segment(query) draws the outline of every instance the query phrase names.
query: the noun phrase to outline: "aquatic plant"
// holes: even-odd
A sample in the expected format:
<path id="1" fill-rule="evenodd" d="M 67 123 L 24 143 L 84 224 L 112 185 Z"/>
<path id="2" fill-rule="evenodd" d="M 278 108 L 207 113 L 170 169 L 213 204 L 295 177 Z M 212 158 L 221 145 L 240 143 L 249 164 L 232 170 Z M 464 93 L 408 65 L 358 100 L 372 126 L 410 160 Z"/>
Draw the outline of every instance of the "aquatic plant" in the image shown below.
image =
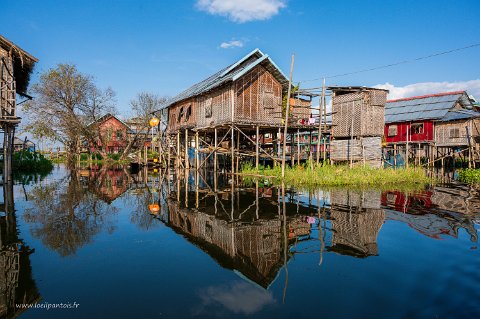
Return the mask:
<path id="1" fill-rule="evenodd" d="M 355 167 L 351 168 L 342 165 L 336 166 L 327 165 L 314 167 L 313 165 L 306 164 L 303 166 L 295 166 L 292 168 L 288 167 L 285 172 L 285 177 L 283 180 L 286 184 L 294 186 L 352 186 L 373 185 L 414 184 L 424 185 L 432 182 L 423 169 L 418 168 L 396 169 L 376 169 L 368 167 Z M 242 173 L 246 175 L 255 175 L 264 176 L 272 179 L 277 183 L 282 181 L 281 174 L 281 166 L 271 168 L 259 167 L 258 171 L 250 164 L 246 164 L 242 169 Z"/>

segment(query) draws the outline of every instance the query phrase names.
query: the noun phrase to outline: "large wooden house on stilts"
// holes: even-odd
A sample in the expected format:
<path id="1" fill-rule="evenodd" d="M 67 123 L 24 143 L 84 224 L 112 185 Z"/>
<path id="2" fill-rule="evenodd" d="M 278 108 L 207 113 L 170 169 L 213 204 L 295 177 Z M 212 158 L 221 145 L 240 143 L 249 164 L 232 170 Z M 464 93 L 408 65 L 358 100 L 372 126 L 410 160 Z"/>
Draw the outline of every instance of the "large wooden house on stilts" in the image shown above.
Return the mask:
<path id="1" fill-rule="evenodd" d="M 27 89 L 31 73 L 35 64 L 38 60 L 27 52 L 23 50 L 7 39 L 0 35 L 0 126 L 4 136 L 3 143 L 3 158 L 4 166 L 3 177 L 5 183 L 11 181 L 12 163 L 12 156 L 14 144 L 15 130 L 16 126 L 20 123 L 20 119 L 17 114 L 17 105 L 16 100 L 17 94 L 26 98 L 30 98 L 27 94 Z"/>
<path id="2" fill-rule="evenodd" d="M 450 159 L 454 161 L 456 157 L 463 158 L 470 166 L 475 165 L 475 160 L 479 161 L 480 141 L 480 113 L 475 108 L 471 100 L 465 91 L 450 92 L 420 96 L 387 101 L 385 108 L 385 135 L 387 152 L 395 159 L 408 157 L 410 161 L 418 165 L 422 161 L 432 165 L 437 161 L 441 162 L 443 166 L 445 160 Z"/>
<path id="3" fill-rule="evenodd" d="M 238 171 L 241 157 L 253 157 L 257 166 L 261 158 L 267 158 L 275 163 L 280 159 L 280 128 L 284 126 L 282 101 L 288 87 L 288 81 L 286 77 L 269 56 L 256 49 L 238 61 L 189 88 L 173 98 L 158 112 L 157 116 L 168 119 L 165 132 L 166 146 L 162 153 L 168 153 L 163 159 L 169 164 L 173 159 L 176 167 L 202 167 L 209 161 L 217 170 L 219 154 L 228 155 L 228 159 L 224 156 L 224 166 L 230 166 L 233 171 Z M 310 113 L 311 97 L 296 97 L 298 106 L 292 107 L 290 133 L 308 127 Z M 270 142 L 268 150 L 261 140 L 268 137 Z"/>

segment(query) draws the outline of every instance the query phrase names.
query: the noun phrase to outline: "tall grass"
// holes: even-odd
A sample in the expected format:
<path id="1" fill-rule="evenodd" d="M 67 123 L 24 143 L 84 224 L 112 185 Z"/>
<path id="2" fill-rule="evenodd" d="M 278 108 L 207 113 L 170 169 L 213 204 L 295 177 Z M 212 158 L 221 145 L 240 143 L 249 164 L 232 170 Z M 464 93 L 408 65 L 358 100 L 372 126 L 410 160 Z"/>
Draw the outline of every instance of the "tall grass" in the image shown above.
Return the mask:
<path id="1" fill-rule="evenodd" d="M 470 169 L 465 169 L 459 170 L 459 174 L 458 176 L 460 181 L 468 184 L 480 186 L 480 169 L 474 169 L 468 168 Z"/>
<path id="2" fill-rule="evenodd" d="M 289 185 L 296 186 L 356 186 L 410 184 L 419 184 L 423 185 L 431 182 L 431 178 L 428 178 L 424 170 L 418 168 L 398 169 L 377 169 L 366 167 L 358 167 L 350 168 L 347 166 L 332 166 L 330 165 L 313 167 L 313 165 L 308 165 L 291 167 L 286 168 L 284 182 Z M 281 167 L 267 168 L 261 167 L 257 170 L 251 164 L 247 164 L 242 169 L 242 173 L 247 175 L 249 174 L 260 175 L 272 178 L 276 182 L 282 182 L 281 171 Z"/>

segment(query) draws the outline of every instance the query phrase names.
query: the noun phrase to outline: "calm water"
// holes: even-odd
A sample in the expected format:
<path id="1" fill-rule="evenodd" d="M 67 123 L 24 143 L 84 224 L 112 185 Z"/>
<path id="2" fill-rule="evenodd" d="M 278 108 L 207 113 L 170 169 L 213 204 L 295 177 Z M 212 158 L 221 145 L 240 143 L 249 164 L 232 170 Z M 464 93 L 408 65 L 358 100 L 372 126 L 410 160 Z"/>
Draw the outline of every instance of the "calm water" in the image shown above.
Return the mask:
<path id="1" fill-rule="evenodd" d="M 125 169 L 68 171 L 61 166 L 41 181 L 28 181 L 13 187 L 14 214 L 2 213 L 1 228 L 3 267 L 0 311 L 15 317 L 15 303 L 79 303 L 76 309 L 31 309 L 17 312 L 21 318 L 244 318 L 475 318 L 480 316 L 480 253 L 478 249 L 478 234 L 480 226 L 480 195 L 469 187 L 445 185 L 407 193 L 401 191 L 336 189 L 308 191 L 282 190 L 257 182 L 239 186 L 223 175 L 216 178 L 191 175 L 177 183 L 176 179 L 158 174 L 132 173 Z M 2 205 L 3 210 L 13 209 L 12 204 Z"/>

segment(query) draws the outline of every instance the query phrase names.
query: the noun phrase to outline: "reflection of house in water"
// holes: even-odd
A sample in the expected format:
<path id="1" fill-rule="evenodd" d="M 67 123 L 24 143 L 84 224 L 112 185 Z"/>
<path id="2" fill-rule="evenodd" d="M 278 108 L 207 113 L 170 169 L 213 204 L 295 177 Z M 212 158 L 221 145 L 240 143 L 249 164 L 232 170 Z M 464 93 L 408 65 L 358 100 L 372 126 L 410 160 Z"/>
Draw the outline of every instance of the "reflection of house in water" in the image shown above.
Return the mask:
<path id="1" fill-rule="evenodd" d="M 26 309 L 16 309 L 16 304 L 23 303 L 35 303 L 40 299 L 40 295 L 32 278 L 29 256 L 33 251 L 29 248 L 19 239 L 16 224 L 16 218 L 13 207 L 13 189 L 3 191 L 5 199 L 0 218 L 0 318 L 12 318 L 17 316 Z"/>
<path id="2" fill-rule="evenodd" d="M 127 191 L 129 187 L 128 179 L 128 175 L 125 173 L 124 169 L 120 167 L 121 168 L 104 169 L 106 168 L 94 169 L 88 169 L 80 170 L 81 177 L 87 178 L 88 181 L 93 181 L 93 185 L 90 185 L 91 191 L 97 195 L 102 200 L 109 204 L 113 202 L 117 198 Z"/>
<path id="3" fill-rule="evenodd" d="M 478 200 L 478 196 L 473 196 L 474 190 L 458 187 L 454 188 L 440 187 L 435 187 L 430 190 L 424 191 L 420 191 L 410 194 L 406 194 L 399 191 L 391 191 L 382 193 L 382 204 L 391 208 L 386 210 L 386 219 L 401 221 L 408 224 L 412 228 L 429 237 L 439 239 L 441 235 L 448 235 L 457 238 L 459 228 L 464 228 L 469 234 L 472 241 L 476 242 L 479 238 L 473 222 L 475 215 L 479 210 L 480 204 Z"/>
<path id="4" fill-rule="evenodd" d="M 175 204 L 170 205 L 169 225 L 183 234 L 190 240 L 211 255 L 218 263 L 224 267 L 237 270 L 245 276 L 263 287 L 267 287 L 273 280 L 282 264 L 281 220 L 258 221 L 250 224 L 233 223 L 199 211 L 193 212 L 187 209 L 177 209 Z"/>
<path id="5" fill-rule="evenodd" d="M 332 243 L 328 250 L 342 254 L 361 258 L 374 255 L 378 255 L 377 236 L 385 220 L 385 214 L 383 210 L 380 206 L 380 192 L 374 191 L 359 191 L 338 189 L 331 192 L 331 203 L 330 218 L 332 226 Z"/>
<path id="6" fill-rule="evenodd" d="M 269 197 L 260 197 L 257 202 L 255 190 L 236 189 L 233 195 L 234 200 L 232 204 L 232 194 L 228 191 L 222 191 L 206 196 L 197 208 L 186 208 L 173 199 L 176 195 L 168 200 L 169 210 L 167 225 L 186 237 L 190 241 L 212 256 L 221 266 L 238 271 L 243 276 L 265 288 L 269 286 L 276 277 L 280 268 L 284 265 L 285 236 L 289 236 L 287 240 L 294 240 L 296 236 L 307 235 L 310 231 L 310 225 L 297 216 L 288 216 L 287 227 L 284 228 L 283 217 L 279 215 L 278 204 L 272 198 L 277 198 L 277 194 L 272 195 L 273 190 L 260 188 L 257 194 L 265 193 Z M 189 192 L 188 197 L 195 198 L 195 192 Z M 180 203 L 184 202 L 182 197 Z M 181 193 L 184 198 L 185 193 Z"/>

